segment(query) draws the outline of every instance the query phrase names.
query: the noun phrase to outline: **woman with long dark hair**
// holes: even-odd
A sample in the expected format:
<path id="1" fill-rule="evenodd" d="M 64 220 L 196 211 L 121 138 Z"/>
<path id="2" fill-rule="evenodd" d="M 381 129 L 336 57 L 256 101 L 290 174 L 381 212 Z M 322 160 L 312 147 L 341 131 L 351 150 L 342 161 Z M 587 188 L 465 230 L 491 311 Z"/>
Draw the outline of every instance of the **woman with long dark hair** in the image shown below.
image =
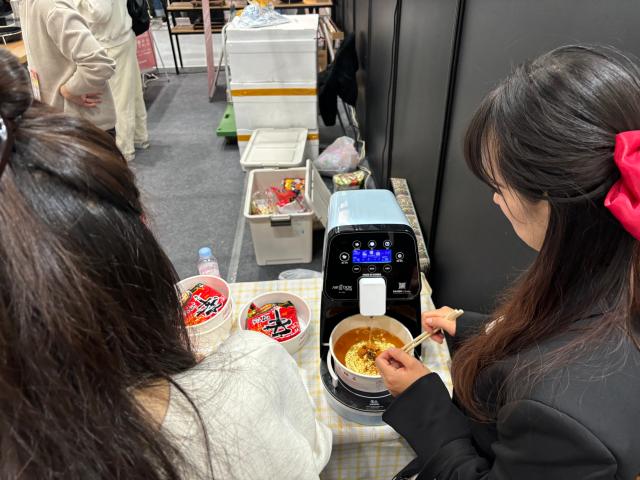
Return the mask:
<path id="1" fill-rule="evenodd" d="M 494 190 L 494 199 L 523 241 L 540 253 L 531 266 L 507 293 L 500 307 L 486 320 L 466 314 L 456 322 L 443 320 L 448 308 L 422 314 L 425 330 L 443 328 L 459 346 L 452 356 L 454 403 L 441 380 L 415 359 L 395 349 L 382 354 L 376 361 L 391 392 L 397 397 L 383 418 L 411 443 L 418 456 L 398 478 L 439 479 L 635 479 L 640 472 L 640 68 L 624 54 L 611 48 L 571 46 L 558 48 L 518 68 L 485 98 L 471 121 L 465 140 L 465 156 L 471 171 Z"/>
<path id="2" fill-rule="evenodd" d="M 331 444 L 330 430 L 315 421 L 313 408 L 294 361 L 279 344 L 258 333 L 244 332 L 225 341 L 215 354 L 198 363 L 190 349 L 175 284 L 178 276 L 143 220 L 143 210 L 133 176 L 110 136 L 85 120 L 65 115 L 33 100 L 28 74 L 11 54 L 0 49 L 0 479 L 44 480 L 143 479 L 316 478 L 328 460 Z"/>

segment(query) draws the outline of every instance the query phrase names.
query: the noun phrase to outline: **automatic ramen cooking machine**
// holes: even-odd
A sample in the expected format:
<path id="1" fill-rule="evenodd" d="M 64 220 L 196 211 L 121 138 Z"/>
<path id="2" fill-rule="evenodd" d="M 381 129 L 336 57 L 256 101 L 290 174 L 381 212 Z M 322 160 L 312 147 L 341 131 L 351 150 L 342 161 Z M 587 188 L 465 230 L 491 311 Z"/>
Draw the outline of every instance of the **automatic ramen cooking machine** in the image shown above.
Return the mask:
<path id="1" fill-rule="evenodd" d="M 344 418 L 366 425 L 382 425 L 382 414 L 393 399 L 379 377 L 360 375 L 344 367 L 336 358 L 333 348 L 338 337 L 349 329 L 369 325 L 387 330 L 404 341 L 410 336 L 415 337 L 421 333 L 420 316 L 420 292 L 421 286 L 416 238 L 393 194 L 387 190 L 355 190 L 337 192 L 331 196 L 323 256 L 323 287 L 321 305 L 320 338 L 321 376 L 329 404 Z"/>

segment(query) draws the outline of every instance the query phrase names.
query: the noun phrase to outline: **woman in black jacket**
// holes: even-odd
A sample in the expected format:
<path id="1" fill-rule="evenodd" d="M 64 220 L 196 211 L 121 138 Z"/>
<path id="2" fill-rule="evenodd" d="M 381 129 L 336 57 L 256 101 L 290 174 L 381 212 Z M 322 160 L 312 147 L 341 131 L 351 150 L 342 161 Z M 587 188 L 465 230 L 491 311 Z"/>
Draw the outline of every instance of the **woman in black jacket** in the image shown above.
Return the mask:
<path id="1" fill-rule="evenodd" d="M 397 478 L 440 479 L 632 479 L 640 472 L 640 69 L 623 53 L 607 48 L 572 46 L 556 49 L 519 68 L 485 98 L 471 122 L 465 140 L 465 156 L 470 169 L 494 190 L 494 199 L 522 240 L 540 254 L 507 294 L 503 302 L 489 318 L 466 314 L 456 322 L 443 321 L 447 308 L 423 314 L 424 329 L 444 328 L 455 349 L 452 362 L 454 402 L 439 377 L 413 358 L 396 349 L 385 352 L 376 361 L 390 392 L 397 397 L 382 418 L 407 440 L 418 456 Z"/>

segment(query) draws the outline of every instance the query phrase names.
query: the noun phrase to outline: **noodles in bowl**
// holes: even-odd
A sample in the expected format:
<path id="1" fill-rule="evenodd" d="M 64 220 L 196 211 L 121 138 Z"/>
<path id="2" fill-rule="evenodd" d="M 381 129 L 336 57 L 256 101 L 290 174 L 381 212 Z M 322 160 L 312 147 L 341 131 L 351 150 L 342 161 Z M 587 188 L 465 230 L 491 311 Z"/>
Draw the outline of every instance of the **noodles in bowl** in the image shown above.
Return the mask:
<path id="1" fill-rule="evenodd" d="M 375 358 L 383 351 L 393 347 L 401 347 L 413 339 L 412 335 L 408 328 L 399 321 L 387 315 L 369 317 L 356 314 L 343 319 L 333 328 L 329 340 L 329 350 L 327 354 L 327 366 L 333 382 L 341 381 L 344 385 L 359 392 L 372 393 L 384 392 L 386 387 L 375 365 Z"/>
<path id="2" fill-rule="evenodd" d="M 375 364 L 375 359 L 379 354 L 388 349 L 396 347 L 399 348 L 405 344 L 401 339 L 384 329 L 373 327 L 360 327 L 348 331 L 338 338 L 333 347 L 337 360 L 350 370 L 359 374 L 369 376 L 378 376 L 379 372 Z"/>

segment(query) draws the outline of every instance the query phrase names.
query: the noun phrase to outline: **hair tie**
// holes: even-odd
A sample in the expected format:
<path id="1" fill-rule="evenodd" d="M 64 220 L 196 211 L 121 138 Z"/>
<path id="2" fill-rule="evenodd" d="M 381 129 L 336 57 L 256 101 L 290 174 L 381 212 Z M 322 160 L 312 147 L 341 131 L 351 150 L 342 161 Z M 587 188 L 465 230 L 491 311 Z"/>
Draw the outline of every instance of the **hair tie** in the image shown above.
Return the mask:
<path id="1" fill-rule="evenodd" d="M 620 172 L 620 178 L 611 188 L 606 196 L 604 204 L 630 234 L 640 241 L 640 130 L 621 132 L 616 137 L 614 155 L 614 160 Z"/>
<path id="2" fill-rule="evenodd" d="M 8 163 L 14 143 L 14 132 L 11 123 L 4 119 L 3 115 L 0 115 L 0 177 L 1 177 Z"/>

